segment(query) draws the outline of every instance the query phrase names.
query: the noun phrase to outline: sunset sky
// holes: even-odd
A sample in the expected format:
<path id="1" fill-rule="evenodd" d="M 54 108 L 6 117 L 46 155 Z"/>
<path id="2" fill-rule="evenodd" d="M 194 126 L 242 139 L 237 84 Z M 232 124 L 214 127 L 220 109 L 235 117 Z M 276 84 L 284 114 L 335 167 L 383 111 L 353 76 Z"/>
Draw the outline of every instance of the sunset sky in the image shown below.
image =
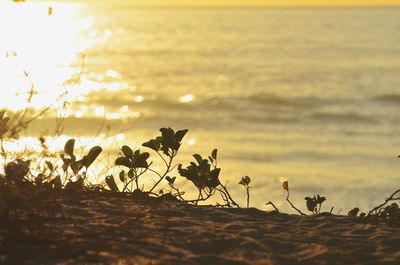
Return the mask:
<path id="1" fill-rule="evenodd" d="M 111 3 L 116 4 L 140 6 L 333 6 L 340 6 L 344 5 L 348 6 L 361 5 L 400 5 L 400 0 L 106 0 L 102 1 L 94 0 L 65 0 L 63 1 L 47 1 L 50 2 L 89 2 L 99 4 Z"/>

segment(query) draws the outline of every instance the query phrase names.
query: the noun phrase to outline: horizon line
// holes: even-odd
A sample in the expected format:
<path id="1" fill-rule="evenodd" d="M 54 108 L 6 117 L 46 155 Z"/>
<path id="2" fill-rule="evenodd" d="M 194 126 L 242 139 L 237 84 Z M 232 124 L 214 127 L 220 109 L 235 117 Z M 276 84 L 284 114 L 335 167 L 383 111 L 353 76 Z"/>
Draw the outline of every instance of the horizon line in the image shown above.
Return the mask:
<path id="1" fill-rule="evenodd" d="M 381 8 L 400 7 L 400 3 L 396 4 L 335 4 L 316 4 L 292 5 L 276 4 L 248 5 L 186 5 L 182 4 L 176 5 L 168 5 L 162 4 L 158 5 L 134 4 L 116 2 L 116 3 L 103 3 L 88 1 L 72 1 L 64 0 L 57 2 L 46 0 L 41 0 L 31 1 L 27 0 L 27 1 L 21 3 L 36 3 L 61 4 L 93 5 L 110 6 L 128 7 L 141 8 Z M 8 3 L 6 2 L 0 1 L 0 3 Z M 14 3 L 19 4 L 22 2 L 15 2 Z M 13 3 L 13 1 L 11 0 L 9 2 Z"/>

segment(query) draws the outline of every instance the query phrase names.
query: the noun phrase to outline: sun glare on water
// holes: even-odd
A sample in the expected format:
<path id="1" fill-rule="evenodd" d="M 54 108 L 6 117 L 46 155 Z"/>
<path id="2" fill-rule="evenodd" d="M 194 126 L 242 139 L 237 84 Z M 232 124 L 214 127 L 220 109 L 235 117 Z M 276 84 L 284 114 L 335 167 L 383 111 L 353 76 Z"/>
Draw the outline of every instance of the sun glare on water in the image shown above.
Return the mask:
<path id="1" fill-rule="evenodd" d="M 27 106 L 27 98 L 34 94 L 29 106 L 35 108 L 51 107 L 58 108 L 66 101 L 72 101 L 92 91 L 97 91 L 102 89 L 117 90 L 125 88 L 125 84 L 118 82 L 119 73 L 111 69 L 103 73 L 88 73 L 82 72 L 85 58 L 85 51 L 97 43 L 106 41 L 112 37 L 112 32 L 108 30 L 98 36 L 93 36 L 96 18 L 92 16 L 86 17 L 80 15 L 82 5 L 63 3 L 51 3 L 51 14 L 49 14 L 50 3 L 25 3 L 21 4 L 3 3 L 0 7 L 0 107 L 15 111 L 23 109 Z M 105 75 L 117 81 L 107 83 L 104 81 Z M 79 111 L 75 116 L 80 116 L 83 111 Z"/>
<path id="2" fill-rule="evenodd" d="M 85 116 L 112 118 L 118 118 L 126 112 L 126 107 L 119 117 L 116 113 L 106 113 L 105 107 L 100 105 L 89 105 L 86 101 L 87 95 L 92 92 L 101 90 L 116 91 L 127 88 L 127 84 L 121 81 L 121 77 L 119 73 L 111 68 L 103 72 L 90 72 L 85 68 L 86 52 L 97 44 L 107 42 L 113 35 L 111 30 L 98 31 L 95 27 L 96 17 L 83 15 L 84 5 L 67 3 L 37 3 L 14 3 L 10 2 L 0 4 L 0 108 L 15 112 L 28 108 L 39 110 L 50 107 L 51 111 L 45 113 L 49 116 L 59 116 L 81 118 Z M 79 104 L 68 105 L 68 109 L 63 109 L 66 102 L 70 103 L 74 102 Z M 27 144 L 32 143 L 31 139 L 27 139 Z"/>

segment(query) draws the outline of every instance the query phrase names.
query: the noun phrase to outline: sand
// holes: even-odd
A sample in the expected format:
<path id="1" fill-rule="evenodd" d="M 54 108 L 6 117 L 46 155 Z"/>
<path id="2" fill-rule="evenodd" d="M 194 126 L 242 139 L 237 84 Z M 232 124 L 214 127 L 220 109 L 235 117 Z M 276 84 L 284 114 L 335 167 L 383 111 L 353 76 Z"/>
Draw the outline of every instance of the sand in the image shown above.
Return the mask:
<path id="1" fill-rule="evenodd" d="M 206 206 L 191 206 L 167 199 L 150 199 L 116 194 L 91 192 L 47 199 L 51 202 L 37 208 L 0 220 L 0 264 L 7 264 L 246 264 L 400 264 L 400 225 L 390 226 L 384 223 L 326 214 L 312 217 L 261 211 L 254 208 L 247 209 L 217 208 Z"/>

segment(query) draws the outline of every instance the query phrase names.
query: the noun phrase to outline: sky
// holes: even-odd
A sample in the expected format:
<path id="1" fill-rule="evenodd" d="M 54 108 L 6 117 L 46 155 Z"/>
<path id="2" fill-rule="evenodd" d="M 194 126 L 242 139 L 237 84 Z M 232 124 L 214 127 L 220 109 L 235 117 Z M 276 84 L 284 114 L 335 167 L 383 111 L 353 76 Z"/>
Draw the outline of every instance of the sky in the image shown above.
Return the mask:
<path id="1" fill-rule="evenodd" d="M 118 4 L 140 6 L 192 6 L 190 7 L 197 6 L 336 6 L 373 5 L 400 5 L 400 0 L 61 0 L 64 2 L 87 2 L 99 4 Z M 62 2 L 60 1 L 52 1 L 55 2 Z"/>

